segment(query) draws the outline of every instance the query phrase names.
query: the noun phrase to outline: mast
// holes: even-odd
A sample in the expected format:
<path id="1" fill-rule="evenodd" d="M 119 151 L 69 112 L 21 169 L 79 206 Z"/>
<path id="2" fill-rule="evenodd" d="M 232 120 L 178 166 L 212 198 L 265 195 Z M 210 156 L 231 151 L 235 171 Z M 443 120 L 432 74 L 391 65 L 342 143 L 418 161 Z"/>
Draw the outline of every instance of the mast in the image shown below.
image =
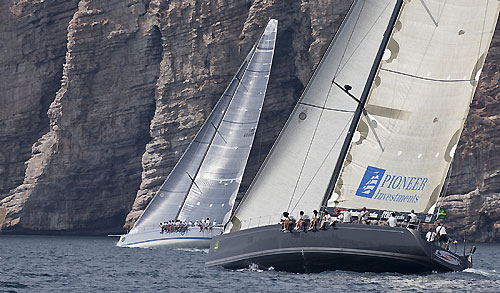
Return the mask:
<path id="1" fill-rule="evenodd" d="M 371 69 L 370 73 L 360 98 L 351 124 L 349 130 L 345 139 L 331 179 L 326 190 L 322 203 L 321 208 L 326 208 L 328 200 L 334 189 L 337 181 L 340 175 L 340 173 L 356 128 L 363 112 L 369 94 L 381 63 L 384 52 L 390 39 L 396 22 L 400 13 L 403 4 L 403 0 L 397 0 L 397 2 L 392 13 L 391 18 L 384 34 L 384 36 Z M 349 90 L 346 88 L 346 93 L 351 96 L 347 91 Z M 335 83 L 334 79 L 331 83 Z"/>

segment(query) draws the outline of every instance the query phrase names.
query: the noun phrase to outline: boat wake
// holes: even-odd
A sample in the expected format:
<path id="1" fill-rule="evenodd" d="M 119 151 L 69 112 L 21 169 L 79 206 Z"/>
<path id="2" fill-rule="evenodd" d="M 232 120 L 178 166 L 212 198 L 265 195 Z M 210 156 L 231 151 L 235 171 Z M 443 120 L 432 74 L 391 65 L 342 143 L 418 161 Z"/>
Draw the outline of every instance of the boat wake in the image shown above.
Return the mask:
<path id="1" fill-rule="evenodd" d="M 469 269 L 465 269 L 464 272 L 476 274 L 487 277 L 494 277 L 498 276 L 498 272 L 495 270 L 486 270 L 471 268 L 467 268 Z"/>
<path id="2" fill-rule="evenodd" d="M 247 267 L 249 268 L 239 269 L 235 271 L 242 272 L 248 271 L 253 272 L 259 272 L 270 271 L 274 271 L 274 267 L 270 267 L 266 270 L 260 269 L 258 265 L 254 263 L 251 264 Z"/>

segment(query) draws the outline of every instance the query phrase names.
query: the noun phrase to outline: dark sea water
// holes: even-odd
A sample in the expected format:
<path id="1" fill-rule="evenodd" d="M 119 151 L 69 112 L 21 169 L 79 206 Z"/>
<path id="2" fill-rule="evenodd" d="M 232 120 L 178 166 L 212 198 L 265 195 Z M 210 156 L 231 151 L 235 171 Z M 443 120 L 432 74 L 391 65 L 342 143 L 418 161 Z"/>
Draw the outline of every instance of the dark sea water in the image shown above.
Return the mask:
<path id="1" fill-rule="evenodd" d="M 157 249 L 123 248 L 115 247 L 116 238 L 96 237 L 22 236 L 0 236 L 0 292 L 70 292 L 129 291 L 142 292 L 157 291 L 180 292 L 232 292 L 236 291 L 259 292 L 337 292 L 342 291 L 381 292 L 418 291 L 441 292 L 500 292 L 500 244 L 477 244 L 478 248 L 474 260 L 474 268 L 462 272 L 432 273 L 421 275 L 407 275 L 391 273 L 357 273 L 341 271 L 327 272 L 316 274 L 295 274 L 273 271 L 262 271 L 249 268 L 235 271 L 221 268 L 204 268 L 204 261 L 207 251 L 192 249 Z"/>

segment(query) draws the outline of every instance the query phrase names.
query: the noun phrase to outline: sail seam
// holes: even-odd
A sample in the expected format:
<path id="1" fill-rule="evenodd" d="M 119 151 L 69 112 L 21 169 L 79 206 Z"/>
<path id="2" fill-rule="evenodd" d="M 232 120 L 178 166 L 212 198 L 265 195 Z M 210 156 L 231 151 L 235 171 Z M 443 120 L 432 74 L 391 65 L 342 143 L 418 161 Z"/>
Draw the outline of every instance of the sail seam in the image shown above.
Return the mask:
<path id="1" fill-rule="evenodd" d="M 270 72 L 266 70 L 264 71 L 257 70 L 247 69 L 248 72 L 259 73 L 268 73 Z"/>
<path id="2" fill-rule="evenodd" d="M 437 79 L 425 77 L 420 76 L 402 72 L 389 69 L 385 68 L 381 68 L 382 71 L 384 71 L 400 75 L 411 77 L 423 80 L 435 82 L 472 82 L 476 80 L 466 79 L 451 79 L 447 80 L 443 79 Z"/>
<path id="3" fill-rule="evenodd" d="M 332 108 L 321 106 L 316 105 L 302 102 L 299 103 L 299 104 L 312 107 L 318 108 L 323 110 L 327 110 L 339 112 L 352 113 L 354 113 L 355 112 L 351 110 L 339 109 Z"/>
<path id="4" fill-rule="evenodd" d="M 228 120 L 223 120 L 223 122 L 225 122 L 233 124 L 238 124 L 242 125 L 249 124 L 253 124 L 258 123 L 258 121 L 248 122 L 239 122 Z"/>

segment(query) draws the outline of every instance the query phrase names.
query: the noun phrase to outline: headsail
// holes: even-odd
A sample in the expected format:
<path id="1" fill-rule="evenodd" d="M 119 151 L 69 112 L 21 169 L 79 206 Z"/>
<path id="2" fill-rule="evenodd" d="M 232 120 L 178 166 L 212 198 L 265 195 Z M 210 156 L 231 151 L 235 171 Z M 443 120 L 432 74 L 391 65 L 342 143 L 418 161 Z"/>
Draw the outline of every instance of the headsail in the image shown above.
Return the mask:
<path id="1" fill-rule="evenodd" d="M 277 27 L 277 20 L 271 20 L 267 26 L 250 59 L 247 68 L 243 73 L 233 98 L 217 130 L 217 134 L 209 148 L 202 166 L 195 179 L 196 187 L 192 187 L 180 211 L 178 218 L 182 220 L 196 219 L 210 215 L 210 219 L 215 219 L 220 223 L 225 223 L 228 219 L 240 186 L 244 171 L 253 142 L 262 108 L 270 73 L 275 46 Z"/>
<path id="2" fill-rule="evenodd" d="M 344 141 L 358 105 L 357 97 L 361 96 L 378 51 L 396 5 L 397 0 L 360 0 L 353 3 L 341 27 L 324 56 L 268 156 L 244 198 L 233 215 L 232 222 L 234 229 L 244 229 L 267 223 L 276 223 L 284 210 L 297 214 L 300 209 L 310 212 L 320 206 Z"/>
<path id="3" fill-rule="evenodd" d="M 247 56 L 229 85 L 189 146 L 134 226 L 131 233 L 145 227 L 157 227 L 160 222 L 173 219 L 196 220 L 208 216 L 222 224 L 223 219 L 231 210 L 237 193 L 252 144 L 260 115 L 270 73 L 277 31 L 277 20 L 270 20 L 260 39 Z"/>
<path id="4" fill-rule="evenodd" d="M 498 18 L 499 4 L 497 0 L 484 1 L 464 0 L 445 1 L 433 0 L 405 1 L 366 104 L 365 111 L 359 122 L 330 202 L 340 207 L 353 208 L 367 207 L 374 209 L 425 212 L 436 202 L 460 136 Z"/>

